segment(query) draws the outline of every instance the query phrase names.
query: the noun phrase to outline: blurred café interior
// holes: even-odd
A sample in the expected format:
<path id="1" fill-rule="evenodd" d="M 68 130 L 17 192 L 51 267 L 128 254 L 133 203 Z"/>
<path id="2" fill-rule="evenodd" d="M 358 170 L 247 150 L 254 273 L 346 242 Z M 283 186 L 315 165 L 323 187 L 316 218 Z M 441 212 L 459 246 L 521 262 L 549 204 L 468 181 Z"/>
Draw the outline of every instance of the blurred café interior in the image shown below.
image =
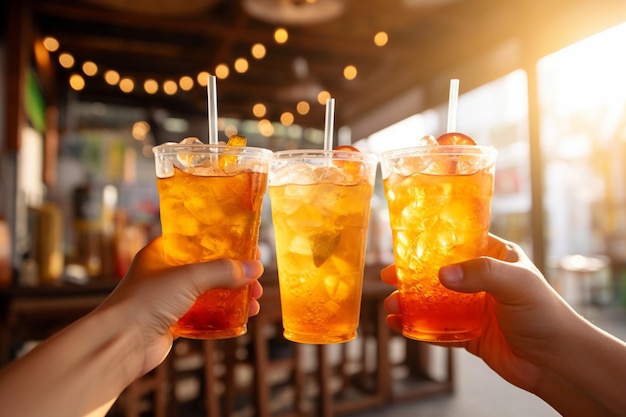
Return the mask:
<path id="1" fill-rule="evenodd" d="M 521 244 L 550 282 L 572 303 L 605 308 L 626 306 L 626 0 L 235 0 L 27 0 L 3 2 L 0 45 L 0 275 L 1 365 L 24 353 L 37 342 L 94 308 L 120 280 L 137 250 L 160 233 L 152 146 L 192 136 L 207 141 L 207 75 L 216 74 L 220 138 L 236 133 L 247 136 L 249 145 L 275 150 L 322 147 L 325 98 L 335 97 L 335 142 L 374 152 L 412 146 L 424 135 L 444 133 L 446 126 L 449 80 L 460 79 L 456 127 L 480 143 L 499 149 L 491 232 Z M 109 413 L 122 416 L 200 416 L 339 415 L 437 395 L 455 395 L 455 364 L 450 351 L 407 341 L 386 329 L 382 300 L 393 290 L 378 280 L 380 269 L 394 260 L 380 171 L 371 207 L 361 324 L 358 340 L 334 346 L 295 345 L 282 339 L 269 201 L 266 197 L 260 240 L 266 272 L 261 314 L 251 320 L 248 335 L 235 339 L 208 342 L 178 340 L 166 362 L 128 388 Z"/>

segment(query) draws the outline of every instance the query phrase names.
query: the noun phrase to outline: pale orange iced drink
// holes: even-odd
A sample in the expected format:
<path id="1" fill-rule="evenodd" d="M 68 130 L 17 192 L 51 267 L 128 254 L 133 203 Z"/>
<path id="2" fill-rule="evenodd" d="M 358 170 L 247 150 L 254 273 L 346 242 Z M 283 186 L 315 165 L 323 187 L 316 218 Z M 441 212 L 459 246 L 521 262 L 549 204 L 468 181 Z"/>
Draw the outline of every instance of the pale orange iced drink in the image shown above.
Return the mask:
<path id="1" fill-rule="evenodd" d="M 321 344 L 345 342 L 356 338 L 359 320 L 367 231 L 377 163 L 376 155 L 352 151 L 301 150 L 276 152 L 270 169 L 269 188 L 275 237 L 284 337 L 294 342 Z"/>
<path id="2" fill-rule="evenodd" d="M 381 165 L 386 198 L 388 203 L 398 281 L 402 328 L 402 334 L 411 339 L 435 342 L 461 341 L 473 339 L 480 334 L 484 307 L 485 293 L 465 294 L 451 291 L 441 285 L 438 278 L 439 267 L 485 255 L 490 221 L 491 198 L 493 193 L 496 152 L 494 148 L 469 145 L 435 145 L 386 152 L 381 155 Z"/>
<path id="3" fill-rule="evenodd" d="M 242 260 L 255 258 L 258 240 L 262 200 L 266 189 L 271 151 L 265 149 L 235 146 L 202 144 L 191 140 L 191 144 L 164 144 L 154 148 L 164 251 L 165 258 L 171 265 L 178 265 L 208 261 L 223 258 Z M 248 286 L 236 290 L 218 289 L 210 290 L 199 297 L 193 306 L 171 329 L 174 334 L 188 338 L 213 339 L 234 337 L 246 333 L 248 317 Z"/>

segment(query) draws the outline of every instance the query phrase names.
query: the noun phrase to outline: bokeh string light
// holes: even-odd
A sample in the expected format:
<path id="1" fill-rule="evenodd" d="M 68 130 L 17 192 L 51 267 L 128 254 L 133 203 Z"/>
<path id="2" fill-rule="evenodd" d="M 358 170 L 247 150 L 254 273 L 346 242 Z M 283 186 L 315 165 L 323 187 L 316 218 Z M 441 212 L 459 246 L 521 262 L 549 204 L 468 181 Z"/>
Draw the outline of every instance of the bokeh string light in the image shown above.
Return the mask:
<path id="1" fill-rule="evenodd" d="M 158 91 L 159 86 L 157 81 L 153 79 L 148 79 L 144 81 L 144 91 L 149 94 L 156 94 Z"/>
<path id="2" fill-rule="evenodd" d="M 194 77 L 187 75 L 180 77 L 177 82 L 171 79 L 164 80 L 161 85 L 157 80 L 150 78 L 141 82 L 127 76 L 123 76 L 115 69 L 102 70 L 96 62 L 87 59 L 80 67 L 84 76 L 91 77 L 101 74 L 107 84 L 118 88 L 123 92 L 127 94 L 135 92 L 138 83 L 146 94 L 153 95 L 160 92 L 171 96 L 176 94 L 180 91 L 190 91 L 197 85 L 202 88 L 206 88 L 209 71 L 201 71 Z M 77 64 L 73 54 L 65 51 L 61 52 L 61 46 L 57 39 L 52 36 L 46 36 L 43 40 L 44 47 L 51 53 L 59 52 L 57 59 L 63 68 L 71 69 Z M 292 125 L 295 121 L 294 113 L 304 116 L 310 112 L 310 104 L 306 101 L 299 101 L 296 106 L 295 112 L 283 112 L 280 116 L 280 123 L 286 126 Z M 262 134 L 269 133 L 271 124 L 268 119 L 261 119 L 267 112 L 266 106 L 259 102 L 252 110 L 255 117 L 259 118 L 259 127 Z M 76 91 L 84 90 L 87 82 L 83 75 L 73 72 L 68 79 L 69 86 Z M 267 56 L 267 47 L 260 43 L 254 43 L 250 49 L 250 54 L 254 59 L 259 60 Z M 250 62 L 244 57 L 238 57 L 233 64 L 234 71 L 240 74 L 246 73 L 250 68 Z M 282 27 L 277 27 L 274 32 L 274 41 L 279 45 L 287 42 L 289 38 L 288 31 Z M 228 78 L 230 74 L 230 67 L 225 63 L 220 63 L 215 68 L 214 73 L 217 78 L 222 79 Z M 342 76 L 348 81 L 356 79 L 358 72 L 356 66 L 349 64 L 342 69 Z M 386 32 L 380 31 L 374 35 L 373 43 L 379 47 L 385 46 L 388 42 L 388 36 Z M 321 90 L 317 96 L 317 102 L 323 106 L 331 95 L 329 91 Z M 261 105 L 264 111 L 258 111 Z"/>

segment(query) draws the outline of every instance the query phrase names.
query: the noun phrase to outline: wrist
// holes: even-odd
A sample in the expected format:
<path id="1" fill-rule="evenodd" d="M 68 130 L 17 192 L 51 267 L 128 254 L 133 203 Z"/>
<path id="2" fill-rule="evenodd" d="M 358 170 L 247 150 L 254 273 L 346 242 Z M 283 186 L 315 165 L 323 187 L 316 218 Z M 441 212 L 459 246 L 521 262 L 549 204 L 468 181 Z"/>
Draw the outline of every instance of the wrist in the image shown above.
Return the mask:
<path id="1" fill-rule="evenodd" d="M 96 309 L 85 318 L 87 326 L 91 328 L 94 333 L 94 338 L 100 338 L 103 353 L 110 361 L 107 368 L 119 377 L 118 383 L 125 387 L 141 375 L 141 366 L 143 359 L 143 354 L 139 331 L 130 326 L 127 317 L 119 304 L 112 308 Z"/>
<path id="2" fill-rule="evenodd" d="M 538 382 L 537 389 L 533 393 L 539 397 L 565 417 L 611 416 L 616 415 L 591 393 L 574 383 L 568 378 L 556 373 L 549 369 L 545 369 L 542 373 L 542 375 Z"/>
<path id="3" fill-rule="evenodd" d="M 549 402 L 545 395 L 552 395 L 559 400 L 559 387 L 563 392 L 570 390 L 569 399 L 578 397 L 574 403 L 586 403 L 590 408 L 593 404 L 598 409 L 593 413 L 581 413 L 579 409 L 572 409 L 570 413 L 561 413 L 565 415 L 583 416 L 590 415 L 619 415 L 618 410 L 626 410 L 626 401 L 621 388 L 621 381 L 626 372 L 626 343 L 605 332 L 572 310 L 571 314 L 575 318 L 567 317 L 561 321 L 562 325 L 553 341 L 554 348 L 550 350 L 550 361 L 546 362 L 542 381 L 538 386 L 537 394 Z M 550 381 L 561 381 L 551 385 Z"/>

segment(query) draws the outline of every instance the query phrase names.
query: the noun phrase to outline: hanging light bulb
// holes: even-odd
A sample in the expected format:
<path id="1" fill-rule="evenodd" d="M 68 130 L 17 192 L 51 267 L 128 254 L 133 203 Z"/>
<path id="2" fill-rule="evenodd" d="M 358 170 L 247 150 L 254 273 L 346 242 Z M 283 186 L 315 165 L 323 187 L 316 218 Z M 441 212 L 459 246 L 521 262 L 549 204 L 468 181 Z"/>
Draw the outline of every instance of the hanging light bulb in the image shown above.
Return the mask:
<path id="1" fill-rule="evenodd" d="M 134 82 L 131 78 L 127 77 L 120 79 L 119 86 L 119 88 L 125 93 L 129 93 L 133 91 L 134 89 Z"/>
<path id="2" fill-rule="evenodd" d="M 144 90 L 149 94 L 155 94 L 158 90 L 158 84 L 156 80 L 152 79 L 148 79 L 144 81 Z"/>
<path id="3" fill-rule="evenodd" d="M 80 91 L 84 89 L 85 85 L 85 81 L 81 75 L 77 74 L 73 74 L 70 76 L 69 83 L 71 88 L 76 91 Z"/>
<path id="4" fill-rule="evenodd" d="M 92 76 L 96 75 L 98 71 L 98 67 L 94 62 L 90 61 L 83 62 L 82 69 L 86 76 Z"/>
<path id="5" fill-rule="evenodd" d="M 108 70 L 104 75 L 105 80 L 108 84 L 113 86 L 118 84 L 120 80 L 120 76 L 118 72 L 114 70 Z"/>

